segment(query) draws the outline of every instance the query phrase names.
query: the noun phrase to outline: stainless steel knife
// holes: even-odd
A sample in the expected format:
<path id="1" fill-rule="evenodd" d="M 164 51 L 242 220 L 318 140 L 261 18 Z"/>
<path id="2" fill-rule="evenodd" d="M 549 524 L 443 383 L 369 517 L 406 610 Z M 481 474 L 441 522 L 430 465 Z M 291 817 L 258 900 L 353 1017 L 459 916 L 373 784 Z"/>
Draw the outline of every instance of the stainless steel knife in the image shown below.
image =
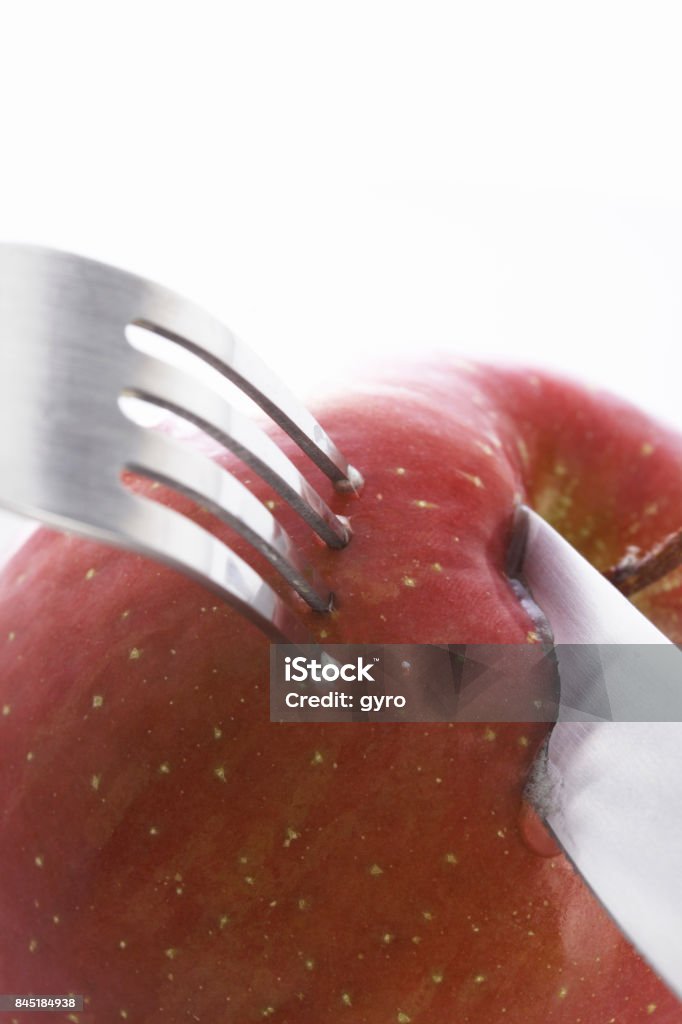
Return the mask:
<path id="1" fill-rule="evenodd" d="M 630 940 L 678 996 L 682 999 L 682 653 L 540 516 L 526 508 L 520 510 L 516 533 L 522 537 L 519 574 L 552 627 L 559 669 L 561 700 L 559 718 L 537 762 L 529 789 L 530 800 L 581 875 Z"/>

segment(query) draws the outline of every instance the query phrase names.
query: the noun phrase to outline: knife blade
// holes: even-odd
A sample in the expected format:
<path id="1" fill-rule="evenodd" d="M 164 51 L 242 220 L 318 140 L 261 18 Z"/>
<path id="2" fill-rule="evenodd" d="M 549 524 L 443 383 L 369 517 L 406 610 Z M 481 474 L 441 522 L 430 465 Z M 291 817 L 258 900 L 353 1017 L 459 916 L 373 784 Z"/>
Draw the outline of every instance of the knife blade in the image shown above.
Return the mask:
<path id="1" fill-rule="evenodd" d="M 558 720 L 536 762 L 528 792 L 529 799 L 581 875 L 629 939 L 678 996 L 682 999 L 682 653 L 539 515 L 526 507 L 519 510 L 516 526 L 518 574 L 552 627 L 559 671 L 561 698 Z"/>

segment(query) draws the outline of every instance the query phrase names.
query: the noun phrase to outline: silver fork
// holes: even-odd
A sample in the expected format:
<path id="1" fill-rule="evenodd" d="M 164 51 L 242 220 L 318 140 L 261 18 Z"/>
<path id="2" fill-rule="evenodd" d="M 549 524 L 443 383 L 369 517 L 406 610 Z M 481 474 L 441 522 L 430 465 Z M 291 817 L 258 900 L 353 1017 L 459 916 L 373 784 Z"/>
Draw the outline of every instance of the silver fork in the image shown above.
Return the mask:
<path id="1" fill-rule="evenodd" d="M 329 586 L 302 560 L 287 533 L 266 508 L 242 483 L 211 459 L 126 416 L 121 398 L 135 397 L 184 417 L 221 442 L 271 485 L 330 547 L 341 548 L 351 539 L 348 519 L 335 515 L 277 445 L 256 423 L 233 407 L 217 386 L 194 378 L 163 359 L 134 348 L 125 332 L 131 327 L 142 328 L 199 356 L 256 402 L 340 489 L 358 490 L 363 480 L 314 418 L 254 353 L 213 317 L 171 291 L 142 278 L 78 256 L 30 246 L 2 245 L 0 249 L 0 506 L 59 528 L 154 557 L 210 587 L 276 640 L 300 643 L 311 639 L 300 612 L 280 598 L 255 569 L 218 538 L 186 516 L 126 488 L 120 475 L 133 471 L 190 496 L 240 533 L 273 564 L 299 596 L 317 612 L 329 611 L 333 598 Z"/>

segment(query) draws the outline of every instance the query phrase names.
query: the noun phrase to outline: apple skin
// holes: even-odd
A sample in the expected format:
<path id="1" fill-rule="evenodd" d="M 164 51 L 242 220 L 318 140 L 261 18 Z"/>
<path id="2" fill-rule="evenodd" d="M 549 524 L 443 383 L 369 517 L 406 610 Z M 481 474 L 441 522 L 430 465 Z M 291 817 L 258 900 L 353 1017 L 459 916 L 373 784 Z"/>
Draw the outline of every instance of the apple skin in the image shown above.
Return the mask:
<path id="1" fill-rule="evenodd" d="M 79 992 L 89 1000 L 78 1022 L 275 1022 L 279 1024 L 541 1024 L 682 1023 L 682 1006 L 628 944 L 562 856 L 538 857 L 523 840 L 519 817 L 527 772 L 546 725 L 277 725 L 268 721 L 268 643 L 258 631 L 201 587 L 142 558 L 41 529 L 4 569 L 0 584 L 0 992 Z M 621 401 L 542 374 L 442 360 L 402 366 L 319 410 L 321 421 L 367 481 L 360 496 L 337 494 L 285 440 L 284 446 L 339 512 L 350 516 L 355 536 L 344 552 L 328 552 L 287 509 L 276 508 L 300 546 L 333 583 L 338 605 L 330 616 L 307 615 L 312 631 L 331 642 L 536 642 L 535 629 L 503 575 L 512 511 L 520 499 L 534 506 L 601 569 L 618 561 L 631 544 L 646 550 L 681 525 L 682 439 Z M 675 573 L 635 597 L 636 604 L 673 640 L 682 642 L 682 574 Z M 191 504 L 158 488 L 153 496 L 189 512 Z M 7 1018 L 22 1023 L 43 1017 L 22 1011 Z M 198 521 L 216 528 L 208 512 L 192 509 Z M 223 458 L 244 479 L 250 474 Z"/>

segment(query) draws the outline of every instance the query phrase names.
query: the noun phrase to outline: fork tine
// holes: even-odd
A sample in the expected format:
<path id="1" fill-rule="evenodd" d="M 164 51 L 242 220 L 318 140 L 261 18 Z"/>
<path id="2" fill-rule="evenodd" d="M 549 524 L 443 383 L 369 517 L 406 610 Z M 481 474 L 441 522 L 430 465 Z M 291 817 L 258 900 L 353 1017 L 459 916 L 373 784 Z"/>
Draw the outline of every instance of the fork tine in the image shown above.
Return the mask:
<path id="1" fill-rule="evenodd" d="M 296 550 L 287 532 L 255 496 L 229 472 L 207 457 L 187 450 L 180 442 L 138 426 L 139 442 L 134 456 L 126 462 L 126 469 L 142 474 L 183 493 L 203 505 L 242 536 L 266 557 L 303 599 L 315 610 L 321 612 L 329 611 L 332 601 L 332 592 L 312 567 L 306 564 Z"/>
<path id="2" fill-rule="evenodd" d="M 123 393 L 156 404 L 196 424 L 231 450 L 267 481 L 301 516 L 331 548 L 343 548 L 351 538 L 348 521 L 336 516 L 273 440 L 253 422 L 230 406 L 223 396 L 209 386 L 190 377 L 161 360 L 134 352 L 131 379 Z"/>
<path id="3" fill-rule="evenodd" d="M 117 502 L 116 526 L 113 532 L 109 528 L 109 540 L 170 565 L 211 589 L 259 627 L 277 643 L 311 643 L 311 636 L 301 621 L 256 571 L 225 544 L 208 531 L 182 514 L 159 504 L 152 499 L 129 492 L 121 484 L 121 500 Z"/>
<path id="4" fill-rule="evenodd" d="M 164 303 L 161 315 L 154 319 L 142 317 L 134 320 L 133 324 L 171 340 L 204 359 L 257 403 L 278 425 L 283 428 L 321 470 L 332 480 L 339 489 L 357 491 L 364 481 L 358 470 L 351 466 L 315 418 L 258 356 L 245 345 L 227 328 L 189 303 L 178 302 L 176 296 L 172 311 L 168 302 Z"/>

